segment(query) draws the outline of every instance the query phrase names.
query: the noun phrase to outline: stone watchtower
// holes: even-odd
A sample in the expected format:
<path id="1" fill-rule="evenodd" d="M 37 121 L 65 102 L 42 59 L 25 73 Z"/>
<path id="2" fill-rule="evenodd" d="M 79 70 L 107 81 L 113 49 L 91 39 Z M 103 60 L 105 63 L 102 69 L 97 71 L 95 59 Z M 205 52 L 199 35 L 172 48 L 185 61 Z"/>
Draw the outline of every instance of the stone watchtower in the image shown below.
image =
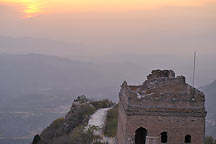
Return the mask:
<path id="1" fill-rule="evenodd" d="M 185 77 L 181 76 L 175 77 L 175 73 L 170 70 L 154 70 L 151 74 L 147 76 L 147 79 L 142 85 L 136 86 L 127 85 L 127 81 L 122 84 L 120 94 L 118 125 L 117 136 L 118 144 L 203 144 L 205 135 L 205 119 L 206 115 L 205 106 L 205 97 L 203 93 L 189 85 L 185 81 Z"/>

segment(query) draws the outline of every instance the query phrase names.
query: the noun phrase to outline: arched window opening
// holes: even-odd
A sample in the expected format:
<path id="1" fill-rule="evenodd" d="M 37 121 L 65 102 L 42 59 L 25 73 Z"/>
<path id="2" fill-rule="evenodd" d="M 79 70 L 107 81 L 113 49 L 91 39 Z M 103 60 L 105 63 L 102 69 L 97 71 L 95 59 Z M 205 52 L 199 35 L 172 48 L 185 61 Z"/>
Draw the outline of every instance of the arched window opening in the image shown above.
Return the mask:
<path id="1" fill-rule="evenodd" d="M 146 129 L 141 127 L 142 128 L 138 128 L 135 133 L 136 134 L 135 137 L 135 144 L 146 144 L 146 142 L 147 130 Z"/>
<path id="2" fill-rule="evenodd" d="M 191 143 L 191 135 L 186 135 L 185 138 L 185 142 L 186 144 Z"/>
<path id="3" fill-rule="evenodd" d="M 162 132 L 161 135 L 161 143 L 167 143 L 168 137 L 168 136 L 167 132 Z"/>

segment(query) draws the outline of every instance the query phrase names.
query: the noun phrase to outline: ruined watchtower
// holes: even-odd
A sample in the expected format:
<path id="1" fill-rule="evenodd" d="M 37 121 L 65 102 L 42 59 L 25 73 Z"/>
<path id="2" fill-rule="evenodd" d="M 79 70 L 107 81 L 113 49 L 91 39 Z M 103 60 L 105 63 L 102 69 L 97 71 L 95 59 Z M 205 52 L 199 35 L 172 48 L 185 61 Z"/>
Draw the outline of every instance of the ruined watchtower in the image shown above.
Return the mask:
<path id="1" fill-rule="evenodd" d="M 181 76 L 175 77 L 175 73 L 171 70 L 153 70 L 151 74 L 147 76 L 147 79 L 142 85 L 136 86 L 127 85 L 127 81 L 122 84 L 120 94 L 118 126 L 117 135 L 118 144 L 203 144 L 205 135 L 205 121 L 206 113 L 204 103 L 205 105 L 205 97 L 203 93 L 189 85 L 185 81 L 185 77 Z"/>

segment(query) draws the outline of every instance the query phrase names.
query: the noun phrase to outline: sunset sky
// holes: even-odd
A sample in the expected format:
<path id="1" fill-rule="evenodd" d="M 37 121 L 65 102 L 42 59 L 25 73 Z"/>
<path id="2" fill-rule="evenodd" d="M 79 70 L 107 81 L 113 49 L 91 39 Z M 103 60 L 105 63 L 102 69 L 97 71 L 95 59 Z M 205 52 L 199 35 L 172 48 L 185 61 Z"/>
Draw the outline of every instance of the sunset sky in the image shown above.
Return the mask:
<path id="1" fill-rule="evenodd" d="M 118 52 L 146 54 L 151 53 L 192 53 L 196 50 L 199 53 L 215 53 L 216 21 L 216 0 L 0 0 L 0 36 L 17 37 L 46 38 L 45 39 L 61 41 L 67 43 L 80 45 L 80 49 L 86 53 L 103 54 Z M 73 51 L 72 48 L 65 53 Z"/>
<path id="2" fill-rule="evenodd" d="M 197 7 L 201 7 L 210 4 L 215 4 L 216 2 L 215 0 L 45 0 L 0 0 L 0 4 L 10 6 L 15 6 L 17 10 L 18 11 L 24 13 L 26 18 L 32 17 L 35 15 L 51 13 L 72 12 L 80 12 L 101 11 L 106 11 L 110 12 L 117 11 L 141 10 L 152 10 L 158 8 L 160 8 L 166 6 L 176 6 Z"/>

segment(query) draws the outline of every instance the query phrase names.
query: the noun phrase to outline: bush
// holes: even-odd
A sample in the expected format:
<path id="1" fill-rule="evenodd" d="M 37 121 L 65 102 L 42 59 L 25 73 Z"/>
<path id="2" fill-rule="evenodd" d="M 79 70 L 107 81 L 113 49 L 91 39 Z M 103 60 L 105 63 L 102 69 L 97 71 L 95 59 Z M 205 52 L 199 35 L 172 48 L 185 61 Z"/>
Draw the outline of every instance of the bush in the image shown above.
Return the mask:
<path id="1" fill-rule="evenodd" d="M 213 139 L 213 137 L 209 136 L 208 135 L 205 139 L 205 144 L 216 144 L 216 140 Z"/>
<path id="2" fill-rule="evenodd" d="M 106 99 L 98 101 L 93 101 L 89 103 L 92 104 L 96 109 L 105 108 L 111 107 L 113 104 L 113 102 L 108 100 L 109 99 Z"/>
<path id="3" fill-rule="evenodd" d="M 74 101 L 74 102 L 85 103 L 89 101 L 89 99 L 86 99 L 88 98 L 84 95 L 80 96 L 78 96 Z"/>
<path id="4" fill-rule="evenodd" d="M 64 118 L 62 117 L 63 118 L 59 118 L 52 122 L 54 123 L 50 124 L 55 128 L 59 128 L 64 122 Z"/>
<path id="5" fill-rule="evenodd" d="M 64 130 L 63 128 L 64 122 L 64 118 L 61 118 L 57 119 L 51 123 L 51 125 L 44 130 L 41 134 L 40 136 L 42 140 L 43 143 L 43 141 L 47 143 L 53 139 L 54 138 L 58 136 L 61 136 L 62 135 Z"/>
<path id="6" fill-rule="evenodd" d="M 67 118 L 66 122 L 68 126 L 65 128 L 65 132 L 68 134 L 69 133 L 75 128 L 81 125 L 86 125 L 89 119 L 90 115 L 91 115 L 97 110 L 94 107 L 88 104 L 84 105 L 83 105 L 79 107 L 80 108 L 75 110 L 77 111 L 75 111 L 71 114 L 69 118 Z"/>
<path id="7" fill-rule="evenodd" d="M 36 136 L 35 134 L 32 144 L 38 144 L 41 140 L 40 136 L 37 134 Z"/>
<path id="8" fill-rule="evenodd" d="M 108 111 L 107 116 L 107 121 L 106 126 L 104 131 L 104 135 L 110 137 L 115 137 L 117 132 L 118 116 L 118 105 L 115 105 L 113 108 Z"/>
<path id="9" fill-rule="evenodd" d="M 70 144 L 102 144 L 100 143 L 101 137 L 99 136 L 94 135 L 94 130 L 98 129 L 95 127 L 91 127 L 86 131 L 82 130 L 85 128 L 81 127 L 78 127 L 74 129 L 70 136 Z"/>

